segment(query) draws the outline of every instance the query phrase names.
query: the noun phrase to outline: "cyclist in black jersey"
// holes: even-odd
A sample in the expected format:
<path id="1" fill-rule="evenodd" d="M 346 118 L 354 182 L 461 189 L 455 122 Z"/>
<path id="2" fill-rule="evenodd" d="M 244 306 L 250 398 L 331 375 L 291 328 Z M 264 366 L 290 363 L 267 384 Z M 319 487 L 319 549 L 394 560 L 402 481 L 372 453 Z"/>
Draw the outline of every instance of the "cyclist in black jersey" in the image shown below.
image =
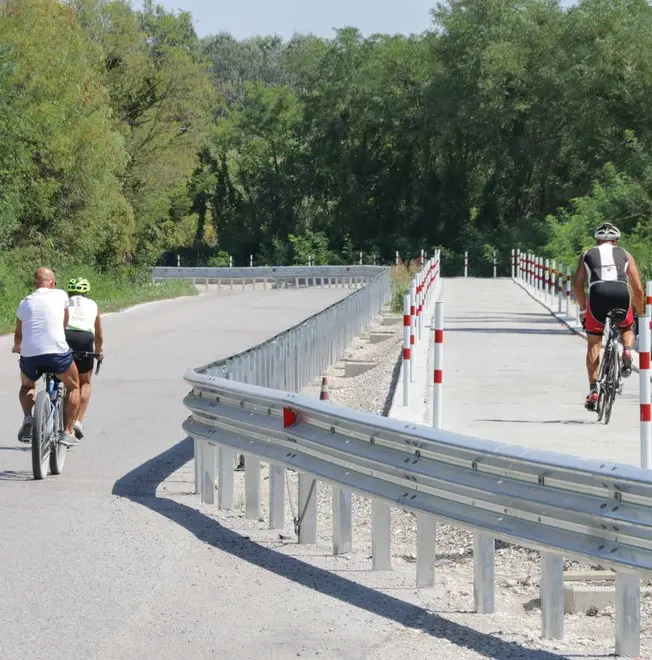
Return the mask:
<path id="1" fill-rule="evenodd" d="M 585 407 L 589 410 L 595 410 L 598 402 L 597 382 L 602 336 L 607 314 L 613 309 L 623 309 L 627 311 L 626 319 L 619 324 L 624 348 L 622 360 L 622 377 L 628 377 L 632 370 L 632 361 L 631 350 L 634 345 L 634 333 L 632 329 L 634 319 L 629 284 L 631 284 L 635 306 L 639 313 L 643 315 L 645 302 L 644 292 L 636 262 L 632 255 L 616 244 L 620 236 L 620 231 L 611 223 L 605 222 L 597 228 L 594 234 L 597 245 L 583 253 L 580 257 L 574 279 L 574 292 L 580 311 L 580 319 L 587 334 L 587 354 L 586 363 L 590 387 L 590 392 L 585 401 Z M 588 301 L 584 288 L 588 281 Z"/>

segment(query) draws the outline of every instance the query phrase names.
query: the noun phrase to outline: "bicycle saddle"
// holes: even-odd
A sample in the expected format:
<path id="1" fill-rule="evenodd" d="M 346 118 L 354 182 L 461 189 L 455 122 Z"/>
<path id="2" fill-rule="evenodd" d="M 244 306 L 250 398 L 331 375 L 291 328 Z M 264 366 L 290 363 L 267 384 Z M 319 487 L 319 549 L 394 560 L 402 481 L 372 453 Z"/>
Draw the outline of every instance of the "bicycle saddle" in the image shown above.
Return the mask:
<path id="1" fill-rule="evenodd" d="M 625 320 L 627 316 L 627 310 L 617 308 L 611 310 L 608 314 L 614 321 L 621 322 Z"/>

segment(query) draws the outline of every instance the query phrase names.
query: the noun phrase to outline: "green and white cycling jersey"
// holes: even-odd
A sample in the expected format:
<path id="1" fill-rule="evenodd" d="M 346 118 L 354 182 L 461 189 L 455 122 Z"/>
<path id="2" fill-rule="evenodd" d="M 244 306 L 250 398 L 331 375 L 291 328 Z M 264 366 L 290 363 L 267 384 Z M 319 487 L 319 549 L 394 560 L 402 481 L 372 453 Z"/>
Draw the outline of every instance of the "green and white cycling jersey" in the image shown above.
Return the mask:
<path id="1" fill-rule="evenodd" d="M 80 295 L 70 296 L 69 317 L 69 322 L 66 329 L 73 330 L 95 333 L 95 323 L 98 312 L 98 306 L 96 302 L 89 298 Z"/>

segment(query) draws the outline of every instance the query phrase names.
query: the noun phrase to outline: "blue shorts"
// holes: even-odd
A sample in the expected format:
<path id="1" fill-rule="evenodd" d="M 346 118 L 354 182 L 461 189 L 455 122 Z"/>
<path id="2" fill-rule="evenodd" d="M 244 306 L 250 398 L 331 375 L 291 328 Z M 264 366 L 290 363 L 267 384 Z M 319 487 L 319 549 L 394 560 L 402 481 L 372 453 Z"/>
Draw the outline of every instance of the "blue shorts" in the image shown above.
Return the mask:
<path id="1" fill-rule="evenodd" d="M 70 367 L 73 362 L 72 350 L 67 352 L 60 354 L 46 354 L 37 356 L 27 357 L 21 356 L 19 362 L 21 372 L 30 380 L 36 382 L 40 377 L 46 373 L 53 373 L 57 375 L 64 373 Z"/>

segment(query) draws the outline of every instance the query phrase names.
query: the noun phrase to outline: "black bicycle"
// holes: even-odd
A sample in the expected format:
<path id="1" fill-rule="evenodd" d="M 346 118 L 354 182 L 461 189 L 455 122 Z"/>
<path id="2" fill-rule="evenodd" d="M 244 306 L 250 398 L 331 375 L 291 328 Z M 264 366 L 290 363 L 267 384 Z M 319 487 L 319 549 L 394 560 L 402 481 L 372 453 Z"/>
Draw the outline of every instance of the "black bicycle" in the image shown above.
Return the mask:
<path id="1" fill-rule="evenodd" d="M 60 441 L 65 428 L 63 412 L 63 403 L 65 399 L 66 389 L 63 383 L 52 372 L 43 374 L 46 385 L 45 389 L 38 392 L 34 403 L 31 445 L 32 453 L 32 467 L 35 480 L 41 480 L 46 476 L 48 461 L 51 474 L 59 476 L 62 472 L 68 448 Z M 97 359 L 95 374 L 99 373 L 102 362 L 102 356 L 98 353 L 82 351 L 73 351 L 73 358 L 78 359 L 89 357 Z"/>
<path id="2" fill-rule="evenodd" d="M 606 340 L 604 351 L 600 365 L 598 380 L 599 394 L 597 405 L 598 422 L 604 420 L 605 425 L 609 423 L 616 394 L 621 394 L 623 387 L 621 372 L 621 360 L 619 348 L 620 334 L 618 326 L 627 317 L 627 310 L 619 309 L 613 309 L 607 314 L 604 333 Z"/>

